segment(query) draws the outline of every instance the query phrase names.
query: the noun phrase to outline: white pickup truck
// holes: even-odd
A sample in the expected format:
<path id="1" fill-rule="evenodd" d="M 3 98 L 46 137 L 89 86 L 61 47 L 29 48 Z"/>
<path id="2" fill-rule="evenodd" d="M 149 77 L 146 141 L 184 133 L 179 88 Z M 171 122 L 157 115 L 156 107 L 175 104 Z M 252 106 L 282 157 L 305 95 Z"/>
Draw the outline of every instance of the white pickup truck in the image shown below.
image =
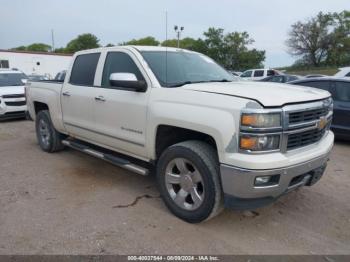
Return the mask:
<path id="1" fill-rule="evenodd" d="M 81 151 L 137 173 L 147 175 L 150 170 L 155 170 L 161 196 L 170 211 L 183 220 L 194 223 L 208 219 L 219 213 L 223 206 L 236 209 L 253 209 L 269 204 L 297 187 L 313 185 L 323 174 L 333 145 L 334 135 L 329 129 L 332 116 L 332 102 L 329 92 L 317 89 L 270 83 L 232 81 L 232 76 L 211 59 L 199 53 L 175 48 L 129 46 L 87 50 L 76 53 L 63 83 L 53 82 L 29 82 L 26 87 L 29 113 L 36 123 L 37 138 L 40 146 L 45 152 L 55 152 L 67 146 Z"/>

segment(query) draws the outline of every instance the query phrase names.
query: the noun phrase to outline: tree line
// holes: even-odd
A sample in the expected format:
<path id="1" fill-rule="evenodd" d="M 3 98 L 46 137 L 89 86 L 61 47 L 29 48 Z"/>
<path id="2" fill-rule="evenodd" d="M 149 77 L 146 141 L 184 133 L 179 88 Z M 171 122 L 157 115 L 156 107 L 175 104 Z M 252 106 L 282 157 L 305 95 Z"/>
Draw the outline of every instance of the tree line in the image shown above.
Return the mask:
<path id="1" fill-rule="evenodd" d="M 288 38 L 285 43 L 289 49 L 288 52 L 297 58 L 293 67 L 311 66 L 315 67 L 324 66 L 341 66 L 350 64 L 350 11 L 345 11 L 337 13 L 318 13 L 315 17 L 294 23 L 288 33 Z M 250 47 L 254 42 L 247 32 L 231 32 L 225 33 L 223 29 L 211 27 L 202 34 L 204 36 L 196 39 L 189 37 L 180 40 L 180 48 L 196 51 L 207 55 L 229 70 L 240 71 L 247 69 L 263 67 L 263 63 L 265 60 L 265 51 Z M 78 36 L 69 42 L 66 46 L 52 50 L 51 46 L 43 43 L 35 43 L 28 46 L 22 46 L 12 49 L 16 50 L 50 52 L 63 53 L 73 53 L 82 50 L 100 47 L 100 41 L 94 34 L 87 33 Z M 119 43 L 118 45 L 140 45 L 177 47 L 177 39 L 169 39 L 161 42 L 150 35 L 143 38 L 130 40 L 126 42 Z M 114 44 L 109 44 L 105 46 L 114 46 Z"/>
<path id="2" fill-rule="evenodd" d="M 293 24 L 288 34 L 289 36 L 286 42 L 290 53 L 298 58 L 294 65 L 295 67 L 300 66 L 312 66 L 316 67 L 323 66 L 339 66 L 350 65 L 350 11 L 343 11 L 339 13 L 325 13 L 319 12 L 316 16 L 306 20 L 307 21 L 299 21 Z"/>
<path id="3" fill-rule="evenodd" d="M 202 34 L 205 37 L 196 39 L 188 37 L 180 40 L 180 48 L 187 49 L 203 53 L 215 60 L 227 69 L 232 70 L 241 70 L 256 67 L 262 67 L 265 59 L 265 51 L 252 48 L 251 50 L 249 47 L 254 41 L 247 32 L 230 32 L 225 34 L 223 29 L 219 28 L 210 28 Z M 71 41 L 64 47 L 51 50 L 51 46 L 43 43 L 35 43 L 28 46 L 22 46 L 12 49 L 16 50 L 49 52 L 64 53 L 73 53 L 82 50 L 100 47 L 99 39 L 93 34 L 88 33 L 80 35 Z M 119 43 L 119 45 L 135 45 L 158 46 L 177 47 L 177 39 L 169 39 L 161 42 L 151 36 L 148 36 L 143 38 L 130 40 L 130 41 Z M 112 44 L 108 44 L 107 47 L 114 45 Z"/>

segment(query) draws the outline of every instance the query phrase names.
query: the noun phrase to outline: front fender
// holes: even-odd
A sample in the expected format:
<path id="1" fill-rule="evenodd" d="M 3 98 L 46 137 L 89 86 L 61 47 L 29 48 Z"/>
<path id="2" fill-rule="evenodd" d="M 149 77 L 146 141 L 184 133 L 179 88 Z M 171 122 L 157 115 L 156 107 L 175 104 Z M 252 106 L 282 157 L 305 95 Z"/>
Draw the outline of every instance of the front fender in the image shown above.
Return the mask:
<path id="1" fill-rule="evenodd" d="M 234 115 L 230 111 L 206 106 L 181 103 L 170 103 L 166 101 L 158 101 L 160 102 L 153 103 L 150 109 L 150 113 L 152 116 L 147 134 L 149 134 L 147 140 L 150 146 L 148 148 L 150 149 L 149 154 L 152 160 L 156 158 L 156 154 L 155 149 L 157 128 L 161 125 L 165 125 L 188 129 L 206 134 L 212 137 L 215 141 L 217 146 L 219 158 L 220 160 L 226 148 L 230 143 L 235 133 L 236 127 Z"/>

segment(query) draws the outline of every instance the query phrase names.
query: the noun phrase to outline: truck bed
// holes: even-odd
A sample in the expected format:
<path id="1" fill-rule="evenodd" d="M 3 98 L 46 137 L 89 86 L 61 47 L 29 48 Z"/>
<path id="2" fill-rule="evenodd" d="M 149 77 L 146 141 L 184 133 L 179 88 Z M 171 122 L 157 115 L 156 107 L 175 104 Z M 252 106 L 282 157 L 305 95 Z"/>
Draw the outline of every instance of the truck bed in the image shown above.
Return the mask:
<path id="1" fill-rule="evenodd" d="M 60 131 L 64 131 L 62 120 L 61 99 L 61 91 L 63 86 L 63 82 L 61 82 L 54 80 L 45 80 L 43 81 L 30 81 L 26 84 L 27 102 L 28 110 L 32 119 L 36 119 L 35 118 L 36 107 L 41 103 L 47 105 L 50 112 L 51 117 L 55 127 Z"/>

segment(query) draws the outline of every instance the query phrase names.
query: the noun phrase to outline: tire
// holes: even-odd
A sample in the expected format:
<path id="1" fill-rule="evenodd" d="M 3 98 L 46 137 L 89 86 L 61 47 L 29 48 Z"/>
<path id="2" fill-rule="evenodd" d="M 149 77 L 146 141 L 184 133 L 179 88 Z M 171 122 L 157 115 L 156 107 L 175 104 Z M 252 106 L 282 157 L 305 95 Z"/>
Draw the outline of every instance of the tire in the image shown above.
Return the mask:
<path id="1" fill-rule="evenodd" d="M 62 144 L 62 140 L 64 137 L 64 135 L 58 132 L 54 127 L 52 123 L 50 115 L 48 110 L 42 110 L 37 114 L 36 119 L 36 133 L 38 142 L 40 146 L 43 151 L 51 153 L 63 150 L 64 149 L 64 145 Z"/>
<path id="2" fill-rule="evenodd" d="M 168 209 L 176 216 L 185 221 L 191 223 L 198 223 L 211 218 L 219 214 L 222 209 L 223 203 L 223 195 L 219 175 L 220 174 L 218 157 L 214 149 L 206 143 L 199 141 L 186 141 L 171 146 L 164 151 L 159 159 L 157 166 L 157 181 L 161 196 Z"/>

